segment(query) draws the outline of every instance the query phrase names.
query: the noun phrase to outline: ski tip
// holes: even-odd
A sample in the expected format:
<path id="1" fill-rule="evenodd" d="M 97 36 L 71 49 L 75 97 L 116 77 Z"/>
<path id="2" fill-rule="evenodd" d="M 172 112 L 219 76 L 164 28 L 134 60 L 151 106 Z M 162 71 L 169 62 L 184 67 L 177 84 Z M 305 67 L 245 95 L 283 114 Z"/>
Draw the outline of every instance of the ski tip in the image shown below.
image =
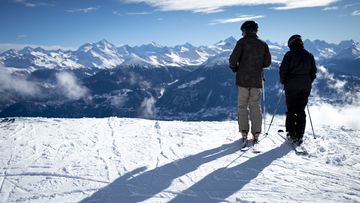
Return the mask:
<path id="1" fill-rule="evenodd" d="M 283 132 L 285 131 L 281 129 L 280 130 L 279 128 L 278 133 Z"/>

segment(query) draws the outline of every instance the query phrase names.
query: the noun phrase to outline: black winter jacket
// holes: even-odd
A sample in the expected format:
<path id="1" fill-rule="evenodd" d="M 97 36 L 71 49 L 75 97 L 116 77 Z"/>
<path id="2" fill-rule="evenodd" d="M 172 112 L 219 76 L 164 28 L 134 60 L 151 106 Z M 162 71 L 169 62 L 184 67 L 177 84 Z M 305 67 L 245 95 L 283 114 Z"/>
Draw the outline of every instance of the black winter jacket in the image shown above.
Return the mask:
<path id="1" fill-rule="evenodd" d="M 291 50 L 286 53 L 282 61 L 280 68 L 280 81 L 284 86 L 284 90 L 301 89 L 311 89 L 312 83 L 316 77 L 317 68 L 316 68 L 314 56 L 305 49 L 299 49 L 295 50 Z"/>
<path id="2" fill-rule="evenodd" d="M 238 41 L 229 59 L 229 63 L 230 67 L 236 74 L 236 85 L 243 87 L 249 87 L 262 88 L 262 82 L 263 68 L 268 67 L 271 63 L 271 57 L 268 46 L 265 42 L 259 39 L 256 34 L 247 34 L 242 38 Z"/>

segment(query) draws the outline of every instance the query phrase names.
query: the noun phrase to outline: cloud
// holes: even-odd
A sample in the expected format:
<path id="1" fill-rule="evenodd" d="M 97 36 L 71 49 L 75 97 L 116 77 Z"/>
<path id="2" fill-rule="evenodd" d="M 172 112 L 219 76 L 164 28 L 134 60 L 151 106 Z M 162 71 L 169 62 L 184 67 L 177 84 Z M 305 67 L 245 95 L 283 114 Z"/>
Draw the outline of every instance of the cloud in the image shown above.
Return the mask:
<path id="1" fill-rule="evenodd" d="M 144 12 L 146 11 L 142 12 L 128 12 L 124 13 L 124 14 L 117 11 L 113 11 L 113 14 L 116 15 L 122 16 L 127 15 L 149 15 L 154 13 L 152 12 Z"/>
<path id="2" fill-rule="evenodd" d="M 142 116 L 146 118 L 153 118 L 155 115 L 155 105 L 156 101 L 154 97 L 150 96 L 152 97 L 145 98 L 142 102 L 140 107 L 140 111 L 141 115 Z"/>
<path id="3" fill-rule="evenodd" d="M 68 99 L 73 100 L 77 100 L 83 98 L 85 98 L 88 94 L 89 92 L 87 88 L 81 85 L 76 76 L 71 73 L 67 72 L 62 72 L 56 74 L 58 88 L 60 88 L 60 90 Z"/>
<path id="4" fill-rule="evenodd" d="M 114 15 L 123 16 L 123 14 L 117 11 L 113 11 L 113 13 Z"/>
<path id="5" fill-rule="evenodd" d="M 116 95 L 118 96 L 113 96 L 110 101 L 111 105 L 112 105 L 117 108 L 122 108 L 128 100 L 128 97 L 125 95 Z"/>
<path id="6" fill-rule="evenodd" d="M 358 119 L 360 112 L 360 95 L 358 95 L 356 101 L 352 104 L 343 105 L 339 106 L 333 105 L 326 103 L 317 103 L 309 107 L 310 112 L 312 120 L 315 126 L 318 124 L 332 125 L 343 126 L 351 129 L 355 129 L 360 130 L 360 123 Z"/>
<path id="7" fill-rule="evenodd" d="M 355 6 L 360 5 L 360 1 L 359 3 L 348 4 L 344 5 L 344 8 L 354 7 Z"/>
<path id="8" fill-rule="evenodd" d="M 66 12 L 73 13 L 78 13 L 76 12 L 85 13 L 89 13 L 95 11 L 99 9 L 98 7 L 87 7 L 87 8 L 71 9 L 66 10 Z"/>
<path id="9" fill-rule="evenodd" d="M 339 10 L 339 7 L 335 6 L 331 6 L 333 7 L 326 7 L 321 10 L 326 11 L 330 11 L 335 10 Z"/>
<path id="10" fill-rule="evenodd" d="M 127 12 L 126 15 L 147 15 L 152 14 L 152 12 Z"/>
<path id="11" fill-rule="evenodd" d="M 356 10 L 352 12 L 352 16 L 360 16 L 360 10 Z"/>
<path id="12" fill-rule="evenodd" d="M 12 74 L 11 73 L 7 67 L 3 67 L 0 63 L 0 92 L 2 96 L 1 95 L 0 101 L 4 101 L 8 100 L 7 95 L 11 96 L 11 97 L 15 96 L 14 94 L 21 96 L 30 97 L 28 96 L 34 97 L 38 95 L 40 95 L 40 88 L 38 84 L 34 82 L 27 80 L 24 76 Z"/>
<path id="13" fill-rule="evenodd" d="M 243 6 L 266 5 L 279 5 L 278 7 L 274 7 L 274 9 L 281 10 L 312 7 L 327 6 L 339 0 L 305 0 L 301 1 L 295 0 L 251 0 L 253 1 L 245 0 L 229 0 L 225 1 L 211 0 L 125 0 L 126 3 L 145 3 L 153 7 L 155 7 L 163 11 L 188 11 L 204 13 L 209 13 L 218 12 L 222 11 L 224 7 L 239 6 Z"/>
<path id="14" fill-rule="evenodd" d="M 308 0 L 299 1 L 297 0 L 285 0 L 280 2 L 280 4 L 284 4 L 284 6 L 274 7 L 274 9 L 279 10 L 287 10 L 301 8 L 305 8 L 318 7 L 327 6 L 339 0 L 314 0 L 316 1 Z"/>
<path id="15" fill-rule="evenodd" d="M 27 35 L 23 34 L 19 34 L 21 35 L 17 35 L 17 38 L 27 38 Z"/>
<path id="16" fill-rule="evenodd" d="M 249 20 L 260 19 L 258 18 L 263 18 L 266 16 L 258 15 L 257 16 L 251 15 L 242 15 L 236 18 L 220 19 L 216 19 L 209 23 L 209 25 L 223 24 L 230 23 L 234 23 L 241 22 Z"/>
<path id="17" fill-rule="evenodd" d="M 150 89 L 152 87 L 151 83 L 145 80 L 142 76 L 137 74 L 133 72 L 129 72 L 129 78 L 128 76 L 127 81 L 130 85 L 134 86 L 135 85 L 139 85 L 141 89 Z"/>
<path id="18" fill-rule="evenodd" d="M 318 80 L 323 79 L 325 82 L 326 80 L 327 85 L 329 88 L 334 90 L 338 93 L 342 93 L 344 92 L 344 88 L 347 82 L 348 81 L 344 80 L 336 79 L 334 74 L 329 72 L 327 68 L 323 66 L 318 66 L 317 80 L 315 80 L 315 82 L 318 82 Z"/>
<path id="19" fill-rule="evenodd" d="M 331 90 L 336 91 L 332 100 L 327 99 L 325 100 L 321 99 L 320 92 L 317 88 L 313 88 L 311 93 L 312 99 L 309 105 L 310 112 L 315 126 L 318 124 L 333 125 L 339 125 L 344 126 L 348 128 L 355 129 L 360 129 L 360 123 L 358 120 L 358 115 L 360 115 L 360 92 L 346 90 L 348 85 L 346 80 L 337 79 L 334 74 L 330 73 L 324 66 L 319 66 L 317 76 L 315 83 L 322 81 L 326 82 L 326 86 Z M 333 99 L 341 103 L 339 104 L 334 104 Z M 358 87 L 354 87 L 355 89 Z"/>
<path id="20" fill-rule="evenodd" d="M 36 1 L 24 0 L 13 0 L 14 4 L 15 3 L 21 4 L 27 7 L 33 8 L 43 6 L 54 6 L 54 4 L 47 3 L 43 2 Z"/>

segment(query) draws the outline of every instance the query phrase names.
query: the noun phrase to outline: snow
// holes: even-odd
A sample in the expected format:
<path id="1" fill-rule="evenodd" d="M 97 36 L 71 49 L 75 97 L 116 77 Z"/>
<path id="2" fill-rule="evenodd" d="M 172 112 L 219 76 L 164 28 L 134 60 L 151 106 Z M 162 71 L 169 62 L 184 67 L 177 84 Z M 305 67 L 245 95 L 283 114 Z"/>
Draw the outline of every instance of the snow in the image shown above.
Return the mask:
<path id="1" fill-rule="evenodd" d="M 115 68 L 121 65 L 125 66 L 144 65 L 148 67 L 158 67 L 173 66 L 173 67 L 209 65 L 222 65 L 227 64 L 229 56 L 237 41 L 234 37 L 230 37 L 208 46 L 202 46 L 196 47 L 188 43 L 171 47 L 163 46 L 153 42 L 139 46 L 131 47 L 127 45 L 118 47 L 105 40 L 93 43 L 86 43 L 78 48 L 76 51 L 50 50 L 46 50 L 39 48 L 26 47 L 20 51 L 12 50 L 6 51 L 0 54 L 0 61 L 7 66 L 8 62 L 12 66 L 25 67 L 34 66 L 40 68 L 47 68 L 52 69 L 56 68 L 67 69 L 76 69 L 96 67 L 100 69 L 110 69 Z M 318 40 L 313 41 L 305 40 L 305 46 L 314 55 L 317 60 L 322 60 L 335 58 L 338 59 L 358 59 L 360 54 L 360 44 L 351 40 L 343 41 L 337 45 Z M 281 61 L 288 48 L 285 44 L 273 43 L 267 40 L 272 56 L 273 62 L 278 63 Z M 13 64 L 15 60 L 20 59 L 21 63 Z"/>
<path id="2" fill-rule="evenodd" d="M 0 122 L 0 202 L 155 202 L 336 202 L 360 202 L 360 130 L 354 130 L 334 125 L 329 126 L 320 124 L 315 126 L 317 139 L 313 139 L 311 128 L 307 126 L 304 144 L 310 156 L 297 156 L 276 132 L 279 128 L 283 129 L 284 117 L 276 117 L 267 137 L 262 136 L 260 144 L 261 154 L 255 154 L 250 151 L 244 153 L 239 150 L 239 135 L 236 121 L 207 122 L 162 121 L 111 117 L 107 118 L 58 119 L 54 118 L 16 118 L 14 123 Z"/>
<path id="3" fill-rule="evenodd" d="M 193 80 L 187 83 L 181 84 L 183 85 L 178 86 L 179 89 L 185 88 L 193 86 L 197 84 L 206 78 L 204 77 L 199 77 L 195 80 Z"/>

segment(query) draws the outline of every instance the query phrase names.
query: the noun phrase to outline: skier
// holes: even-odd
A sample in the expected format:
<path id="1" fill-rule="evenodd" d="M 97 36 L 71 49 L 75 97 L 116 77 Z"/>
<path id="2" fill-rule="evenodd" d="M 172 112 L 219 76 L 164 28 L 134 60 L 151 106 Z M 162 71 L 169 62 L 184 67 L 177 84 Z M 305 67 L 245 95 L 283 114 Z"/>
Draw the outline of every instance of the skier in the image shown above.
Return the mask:
<path id="1" fill-rule="evenodd" d="M 265 42 L 259 39 L 257 35 L 258 25 L 255 21 L 247 21 L 242 24 L 241 29 L 243 37 L 238 41 L 229 59 L 229 65 L 233 72 L 236 72 L 236 83 L 238 87 L 238 118 L 239 132 L 241 132 L 243 142 L 247 141 L 247 137 L 249 130 L 249 115 L 250 113 L 251 129 L 254 143 L 257 143 L 261 132 L 261 122 L 262 118 L 261 111 L 261 103 L 260 105 L 262 90 L 263 68 L 270 66 L 271 62 L 271 57 L 268 46 Z"/>
<path id="2" fill-rule="evenodd" d="M 301 36 L 296 34 L 290 37 L 288 41 L 288 47 L 291 49 L 285 54 L 280 67 L 280 81 L 284 86 L 287 107 L 286 124 L 287 137 L 293 144 L 298 145 L 302 144 L 306 121 L 305 108 L 308 102 L 308 98 L 310 94 L 313 81 L 315 81 L 317 69 L 315 63 L 314 56 L 306 50 L 304 49 L 304 45 Z"/>

